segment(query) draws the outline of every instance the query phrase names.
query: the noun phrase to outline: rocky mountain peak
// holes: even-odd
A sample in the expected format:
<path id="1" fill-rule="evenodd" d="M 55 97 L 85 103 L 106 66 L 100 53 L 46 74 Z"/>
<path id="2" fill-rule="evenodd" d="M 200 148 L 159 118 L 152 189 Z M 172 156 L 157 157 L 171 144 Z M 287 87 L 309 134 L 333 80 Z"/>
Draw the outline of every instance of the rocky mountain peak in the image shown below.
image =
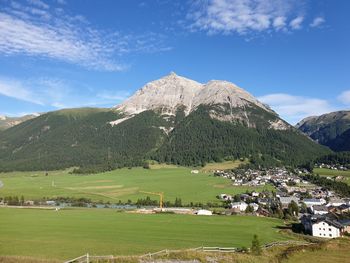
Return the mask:
<path id="1" fill-rule="evenodd" d="M 202 84 L 193 80 L 180 76 L 173 72 L 157 80 L 148 83 L 144 86 L 128 99 L 114 108 L 123 112 L 128 116 L 134 115 L 146 110 L 160 110 L 162 114 L 174 115 L 179 107 L 184 107 L 186 116 L 200 105 L 218 105 L 229 106 L 229 108 L 240 108 L 244 111 L 245 106 L 256 106 L 264 110 L 275 114 L 269 107 L 261 103 L 253 96 L 245 90 L 230 82 L 221 80 L 212 80 L 205 84 Z M 224 120 L 232 120 L 238 117 L 233 115 Z"/>
<path id="2" fill-rule="evenodd" d="M 132 96 L 124 102 L 116 107 L 117 110 L 121 110 L 127 114 L 136 114 L 146 110 L 150 110 L 161 109 L 164 113 L 175 114 L 176 110 L 179 106 L 185 106 L 185 111 L 189 112 L 192 107 L 193 98 L 198 91 L 203 88 L 201 83 L 176 75 L 173 71 L 170 74 L 160 79 L 148 83 L 139 90 Z"/>

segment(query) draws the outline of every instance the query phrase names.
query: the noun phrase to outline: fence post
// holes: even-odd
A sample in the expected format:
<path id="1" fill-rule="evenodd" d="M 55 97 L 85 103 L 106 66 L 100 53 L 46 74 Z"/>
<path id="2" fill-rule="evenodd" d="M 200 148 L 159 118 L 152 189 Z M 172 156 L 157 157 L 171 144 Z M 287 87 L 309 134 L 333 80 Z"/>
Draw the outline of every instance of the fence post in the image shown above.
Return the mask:
<path id="1" fill-rule="evenodd" d="M 89 253 L 87 253 L 86 256 L 86 262 L 89 263 Z"/>

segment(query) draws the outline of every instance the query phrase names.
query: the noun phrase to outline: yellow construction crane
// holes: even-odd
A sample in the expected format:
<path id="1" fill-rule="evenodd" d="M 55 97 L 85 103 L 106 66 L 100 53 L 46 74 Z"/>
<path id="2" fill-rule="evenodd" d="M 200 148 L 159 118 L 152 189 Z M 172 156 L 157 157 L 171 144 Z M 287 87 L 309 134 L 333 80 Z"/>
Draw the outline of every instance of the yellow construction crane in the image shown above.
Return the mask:
<path id="1" fill-rule="evenodd" d="M 160 201 L 159 204 L 161 211 L 163 208 L 163 203 L 164 197 L 164 193 L 162 192 L 156 193 L 158 192 L 152 192 L 140 191 L 140 193 L 142 193 L 154 195 L 158 195 L 160 197 Z"/>

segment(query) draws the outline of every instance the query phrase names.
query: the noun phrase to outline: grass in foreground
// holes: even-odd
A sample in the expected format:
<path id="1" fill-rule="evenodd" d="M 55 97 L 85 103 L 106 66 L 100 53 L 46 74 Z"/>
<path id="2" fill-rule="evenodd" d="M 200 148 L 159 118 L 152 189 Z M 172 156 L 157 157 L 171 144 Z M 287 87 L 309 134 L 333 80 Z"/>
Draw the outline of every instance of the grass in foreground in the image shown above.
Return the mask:
<path id="1" fill-rule="evenodd" d="M 271 190 L 273 186 L 259 187 L 247 187 L 233 186 L 230 180 L 213 176 L 209 174 L 191 174 L 191 170 L 187 168 L 180 167 L 176 168 L 144 169 L 143 168 L 121 169 L 109 172 L 90 175 L 73 175 L 65 171 L 50 172 L 46 177 L 44 172 L 24 172 L 4 173 L 0 174 L 0 180 L 4 185 L 0 190 L 0 197 L 15 195 L 19 196 L 23 195 L 26 200 L 39 199 L 45 197 L 52 198 L 60 196 L 67 197 L 85 197 L 97 201 L 102 200 L 116 203 L 120 200 L 126 202 L 129 200 L 135 201 L 139 198 L 144 198 L 148 195 L 140 193 L 140 191 L 155 192 L 164 192 L 165 200 L 174 202 L 175 198 L 181 198 L 183 204 L 187 204 L 191 202 L 199 202 L 203 203 L 212 202 L 218 202 L 215 196 L 221 193 L 234 194 L 255 190 L 260 191 L 266 188 Z M 158 199 L 158 196 L 149 196 L 153 199 Z"/>
<path id="2" fill-rule="evenodd" d="M 88 253 L 98 255 L 126 255 L 141 254 L 166 249 L 181 249 L 202 246 L 211 246 L 234 247 L 250 246 L 253 235 L 257 233 L 263 243 L 289 239 L 280 233 L 278 227 L 283 225 L 283 221 L 276 219 L 245 216 L 234 216 L 226 217 L 214 216 L 210 217 L 202 216 L 160 214 L 156 215 L 147 215 L 120 213 L 110 209 L 75 209 L 55 211 L 49 211 L 30 209 L 22 209 L 0 208 L 0 256 L 26 256 L 47 259 L 68 259 Z"/>

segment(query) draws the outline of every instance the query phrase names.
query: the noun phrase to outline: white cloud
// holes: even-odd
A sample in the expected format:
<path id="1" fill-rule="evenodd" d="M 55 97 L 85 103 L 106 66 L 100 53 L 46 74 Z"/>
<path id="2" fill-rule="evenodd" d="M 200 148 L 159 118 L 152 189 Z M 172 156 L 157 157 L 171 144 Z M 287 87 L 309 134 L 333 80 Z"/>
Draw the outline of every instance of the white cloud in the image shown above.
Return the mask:
<path id="1" fill-rule="evenodd" d="M 343 92 L 338 96 L 338 100 L 344 104 L 349 105 L 350 105 L 350 90 L 347 90 Z"/>
<path id="2" fill-rule="evenodd" d="M 322 25 L 325 21 L 326 20 L 322 17 L 316 17 L 310 25 L 310 27 L 318 27 Z"/>
<path id="3" fill-rule="evenodd" d="M 49 9 L 49 5 L 44 2 L 40 0 L 28 0 L 29 3 L 36 6 L 40 8 L 47 9 Z"/>
<path id="4" fill-rule="evenodd" d="M 63 5 L 67 4 L 65 0 L 57 0 L 57 3 Z"/>
<path id="5" fill-rule="evenodd" d="M 125 99 L 130 95 L 128 91 L 122 90 L 97 90 L 87 86 L 84 83 L 70 82 L 60 79 L 43 77 L 34 79 L 20 80 L 13 79 L 0 76 L 0 97 L 4 96 L 31 103 L 42 106 L 58 108 L 58 109 L 65 108 L 82 107 L 87 106 L 114 105 Z"/>
<path id="6" fill-rule="evenodd" d="M 131 53 L 144 53 L 166 51 L 170 49 L 163 44 L 165 37 L 159 34 L 152 33 L 134 34 L 124 34 L 120 32 L 109 32 L 93 28 L 86 18 L 80 15 L 68 16 L 62 8 L 49 11 L 49 6 L 42 1 L 38 0 L 28 0 L 29 5 L 23 5 L 13 1 L 13 4 L 3 8 L 0 7 L 0 54 L 11 55 L 17 55 L 38 56 L 63 61 L 68 63 L 80 65 L 90 69 L 106 71 L 120 71 L 126 69 L 128 66 L 115 60 L 120 60 L 120 56 Z"/>
<path id="7" fill-rule="evenodd" d="M 282 93 L 276 93 L 263 96 L 258 98 L 262 102 L 267 104 L 274 110 L 283 118 L 292 124 L 295 124 L 301 120 L 306 117 L 312 116 L 319 115 L 333 111 L 334 109 L 327 100 L 298 96 Z"/>
<path id="8" fill-rule="evenodd" d="M 36 104 L 43 105 L 43 102 L 42 102 L 29 90 L 25 88 L 23 84 L 19 81 L 14 80 L 5 78 L 0 78 L 0 95 L 6 96 L 12 98 L 28 102 Z"/>
<path id="9" fill-rule="evenodd" d="M 227 34 L 232 33 L 245 34 L 253 32 L 257 32 L 268 31 L 272 29 L 278 31 L 282 29 L 286 30 L 289 29 L 299 29 L 303 21 L 303 17 L 298 15 L 296 19 L 290 20 L 290 17 L 300 10 L 299 6 L 295 1 L 285 0 L 200 0 L 195 2 L 187 16 L 188 20 L 192 21 L 190 28 L 193 30 L 200 30 L 208 32 L 209 34 L 222 33 Z M 286 26 L 289 22 L 290 27 Z"/>
<path id="10" fill-rule="evenodd" d="M 106 91 L 102 91 L 97 94 L 97 97 L 103 99 L 107 101 L 111 101 L 116 102 L 122 101 L 126 99 L 130 96 L 130 93 L 128 92 L 122 91 L 114 92 L 108 91 L 104 90 Z"/>
<path id="11" fill-rule="evenodd" d="M 281 16 L 277 16 L 279 17 L 274 18 L 273 22 L 273 26 L 277 31 L 286 27 L 286 17 Z"/>
<path id="12" fill-rule="evenodd" d="M 289 23 L 291 24 L 289 24 L 292 29 L 297 30 L 302 28 L 302 22 L 304 21 L 304 17 L 303 16 L 299 16 L 295 18 Z"/>

